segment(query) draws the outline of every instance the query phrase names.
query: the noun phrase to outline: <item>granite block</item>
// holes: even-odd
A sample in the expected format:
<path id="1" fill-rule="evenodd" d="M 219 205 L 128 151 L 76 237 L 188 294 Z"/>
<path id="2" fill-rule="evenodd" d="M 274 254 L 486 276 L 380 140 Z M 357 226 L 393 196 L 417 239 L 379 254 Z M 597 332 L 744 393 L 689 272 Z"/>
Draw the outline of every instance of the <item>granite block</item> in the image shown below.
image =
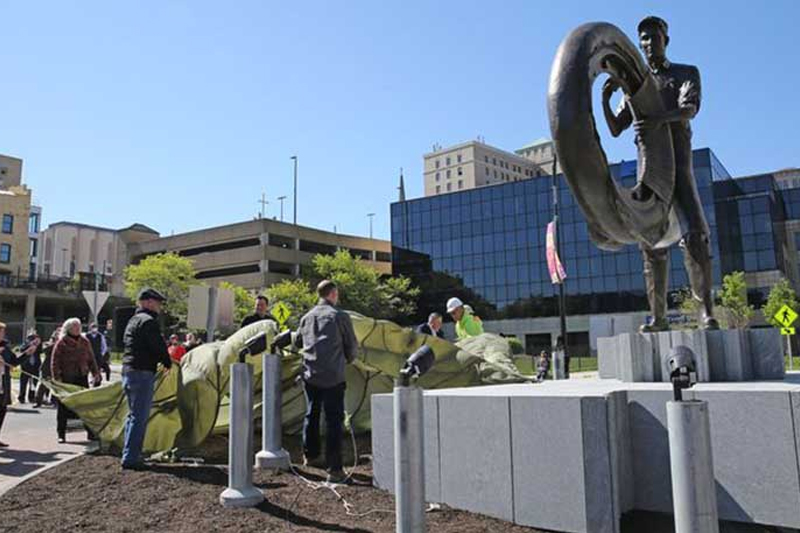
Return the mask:
<path id="1" fill-rule="evenodd" d="M 724 381 L 744 381 L 753 379 L 753 366 L 751 356 L 751 349 L 747 330 L 736 329 L 722 331 L 723 336 L 724 366 L 725 366 Z"/>
<path id="2" fill-rule="evenodd" d="M 669 448 L 666 418 L 666 402 L 672 399 L 671 391 L 637 390 L 629 390 L 627 393 L 631 443 L 632 468 L 635 481 L 634 508 L 638 510 L 668 513 L 672 512 L 672 496 Z"/>
<path id="3" fill-rule="evenodd" d="M 498 518 L 512 522 L 514 515 L 514 498 L 509 397 L 483 396 L 439 396 L 439 437 L 441 453 L 441 489 L 442 501 L 454 507 Z"/>
<path id="4" fill-rule="evenodd" d="M 785 342 L 779 332 L 776 328 L 760 328 L 758 329 L 749 329 L 750 350 L 752 361 L 754 379 L 762 379 L 766 380 L 777 379 L 783 379 L 785 372 L 785 364 L 783 346 Z"/>
<path id="5" fill-rule="evenodd" d="M 618 342 L 618 337 L 597 337 L 597 344 L 598 370 L 600 379 L 617 379 L 618 373 L 618 364 L 617 366 L 618 350 L 617 346 Z"/>

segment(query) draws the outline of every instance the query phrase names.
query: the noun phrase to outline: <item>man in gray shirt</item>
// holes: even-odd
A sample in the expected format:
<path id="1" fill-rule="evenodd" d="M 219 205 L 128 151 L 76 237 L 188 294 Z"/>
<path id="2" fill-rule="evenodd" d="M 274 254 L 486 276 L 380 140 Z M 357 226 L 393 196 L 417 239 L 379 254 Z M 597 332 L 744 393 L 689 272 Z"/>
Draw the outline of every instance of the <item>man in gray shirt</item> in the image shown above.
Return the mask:
<path id="1" fill-rule="evenodd" d="M 345 365 L 354 361 L 357 354 L 357 341 L 349 314 L 336 307 L 339 297 L 338 289 L 334 282 L 325 279 L 317 287 L 319 302 L 300 320 L 298 341 L 302 340 L 303 366 L 303 378 L 307 405 L 303 431 L 304 464 L 315 466 L 319 464 L 320 446 L 320 411 L 325 410 L 326 432 L 326 456 L 328 471 L 328 482 L 344 482 L 346 478 L 342 466 L 342 445 L 344 414 L 345 380 Z"/>

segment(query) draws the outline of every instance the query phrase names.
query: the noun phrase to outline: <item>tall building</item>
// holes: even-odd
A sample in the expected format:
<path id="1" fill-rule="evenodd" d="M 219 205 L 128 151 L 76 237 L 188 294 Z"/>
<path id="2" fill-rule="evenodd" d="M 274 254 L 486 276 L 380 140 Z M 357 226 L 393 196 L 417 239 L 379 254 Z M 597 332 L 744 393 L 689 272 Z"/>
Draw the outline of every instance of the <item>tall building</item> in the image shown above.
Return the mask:
<path id="1" fill-rule="evenodd" d="M 7 190 L 11 187 L 16 186 L 20 186 L 22 183 L 22 172 L 23 160 L 15 157 L 0 154 L 0 190 Z"/>
<path id="2" fill-rule="evenodd" d="M 546 174 L 551 171 L 534 160 L 496 148 L 479 141 L 470 141 L 445 148 L 437 148 L 433 151 L 424 155 L 424 195 L 430 196 L 502 183 L 514 182 Z"/>
<path id="3" fill-rule="evenodd" d="M 127 263 L 133 264 L 150 255 L 166 252 L 173 252 L 192 259 L 199 279 L 212 284 L 228 280 L 247 289 L 259 290 L 281 280 L 295 278 L 309 268 L 315 254 L 331 254 L 343 248 L 367 262 L 383 274 L 391 273 L 391 245 L 389 241 L 340 234 L 268 219 L 255 220 L 141 241 L 127 244 Z"/>
<path id="4" fill-rule="evenodd" d="M 26 279 L 36 271 L 31 269 L 35 254 L 39 252 L 36 248 L 38 227 L 34 228 L 32 223 L 39 220 L 41 208 L 31 205 L 32 193 L 22 182 L 22 174 L 23 160 L 15 157 L 0 155 L 0 214 L 2 218 L 2 225 L 0 229 L 0 286 L 7 286 L 12 282 L 12 278 Z"/>
<path id="5" fill-rule="evenodd" d="M 552 169 L 553 163 L 556 158 L 554 142 L 550 139 L 544 138 L 540 138 L 526 145 L 519 149 L 515 150 L 515 153 L 531 161 L 540 168 L 544 169 L 546 174 L 552 174 Z M 556 167 L 556 173 L 561 172 L 561 167 L 557 162 Z"/>
<path id="6" fill-rule="evenodd" d="M 548 176 L 393 203 L 391 217 L 394 274 L 406 274 L 424 289 L 420 311 L 441 310 L 449 295 L 462 295 L 478 307 L 488 330 L 519 336 L 531 354 L 551 345 L 559 330 L 556 291 L 549 279 L 545 250 L 545 227 L 552 218 L 552 178 Z M 751 304 L 761 305 L 774 281 L 784 276 L 796 281 L 798 239 L 792 237 L 795 228 L 800 229 L 800 188 L 780 189 L 776 183 L 790 183 L 790 178 L 779 179 L 771 174 L 734 180 L 710 149 L 694 150 L 694 171 L 700 198 L 710 226 L 715 286 L 719 287 L 723 275 L 734 270 L 747 271 Z M 561 257 L 567 271 L 565 287 L 571 346 L 576 347 L 576 355 L 594 350 L 596 337 L 633 329 L 645 320 L 647 309 L 641 253 L 635 245 L 614 253 L 601 251 L 590 241 L 584 218 L 564 180 L 559 177 Z M 681 251 L 675 246 L 670 253 L 670 287 L 672 291 L 689 286 Z M 612 174 L 626 187 L 636 182 L 636 161 L 611 165 Z"/>

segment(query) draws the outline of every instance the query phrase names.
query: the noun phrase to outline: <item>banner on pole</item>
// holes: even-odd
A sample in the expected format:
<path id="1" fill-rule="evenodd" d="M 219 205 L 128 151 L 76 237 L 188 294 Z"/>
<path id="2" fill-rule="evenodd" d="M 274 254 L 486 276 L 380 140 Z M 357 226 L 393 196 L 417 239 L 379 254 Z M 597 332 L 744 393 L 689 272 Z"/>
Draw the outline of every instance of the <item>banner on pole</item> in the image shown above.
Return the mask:
<path id="1" fill-rule="evenodd" d="M 556 245 L 556 224 L 554 220 L 547 224 L 546 237 L 546 253 L 548 268 L 552 284 L 558 284 L 563 282 L 566 277 L 566 273 L 558 255 Z"/>

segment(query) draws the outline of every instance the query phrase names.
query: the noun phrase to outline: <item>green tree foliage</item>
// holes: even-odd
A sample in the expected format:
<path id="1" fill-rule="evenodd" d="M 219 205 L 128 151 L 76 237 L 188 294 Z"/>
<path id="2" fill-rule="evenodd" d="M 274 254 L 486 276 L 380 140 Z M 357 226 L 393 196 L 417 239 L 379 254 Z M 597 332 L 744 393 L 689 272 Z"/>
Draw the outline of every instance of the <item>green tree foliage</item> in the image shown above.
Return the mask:
<path id="1" fill-rule="evenodd" d="M 721 302 L 727 316 L 729 326 L 734 329 L 744 328 L 748 326 L 750 320 L 754 313 L 754 308 L 748 304 L 747 295 L 747 287 L 744 272 L 737 271 L 724 276 L 721 297 Z"/>
<path id="2" fill-rule="evenodd" d="M 508 342 L 511 349 L 511 353 L 514 355 L 519 355 L 524 353 L 524 348 L 522 342 L 518 338 L 514 337 L 507 337 L 506 339 Z"/>
<path id="3" fill-rule="evenodd" d="M 135 300 L 140 290 L 146 287 L 152 287 L 166 296 L 167 300 L 163 311 L 177 321 L 186 321 L 189 287 L 195 283 L 195 270 L 190 259 L 182 257 L 175 253 L 170 252 L 146 257 L 139 264 L 127 266 L 124 271 L 125 292 L 128 297 Z"/>
<path id="4" fill-rule="evenodd" d="M 308 281 L 301 279 L 287 279 L 273 285 L 267 289 L 266 293 L 271 305 L 273 305 L 278 302 L 282 302 L 288 306 L 291 312 L 291 315 L 287 322 L 288 327 L 293 329 L 297 328 L 300 318 L 316 304 L 317 298 Z"/>
<path id="5" fill-rule="evenodd" d="M 313 260 L 314 269 L 318 278 L 331 279 L 340 287 L 340 304 L 343 308 L 355 311 L 370 317 L 397 320 L 412 314 L 416 309 L 416 301 L 420 292 L 406 277 L 388 277 L 383 279 L 376 270 L 358 258 L 354 257 L 346 250 L 341 250 L 332 255 L 316 255 Z"/>
<path id="6" fill-rule="evenodd" d="M 673 294 L 674 301 L 679 311 L 687 320 L 686 326 L 692 328 L 696 328 L 698 324 L 701 307 L 701 302 L 694 298 L 692 291 L 689 287 L 683 287 Z"/>
<path id="7" fill-rule="evenodd" d="M 249 290 L 230 282 L 224 281 L 218 286 L 222 289 L 232 290 L 234 297 L 234 324 L 238 327 L 246 316 L 253 312 L 255 304 L 255 297 Z"/>
<path id="8" fill-rule="evenodd" d="M 783 306 L 787 305 L 794 310 L 798 310 L 797 296 L 795 292 L 792 288 L 788 280 L 783 279 L 774 285 L 770 291 L 767 301 L 763 307 L 762 312 L 767 322 L 775 327 L 784 327 L 773 318 Z"/>

